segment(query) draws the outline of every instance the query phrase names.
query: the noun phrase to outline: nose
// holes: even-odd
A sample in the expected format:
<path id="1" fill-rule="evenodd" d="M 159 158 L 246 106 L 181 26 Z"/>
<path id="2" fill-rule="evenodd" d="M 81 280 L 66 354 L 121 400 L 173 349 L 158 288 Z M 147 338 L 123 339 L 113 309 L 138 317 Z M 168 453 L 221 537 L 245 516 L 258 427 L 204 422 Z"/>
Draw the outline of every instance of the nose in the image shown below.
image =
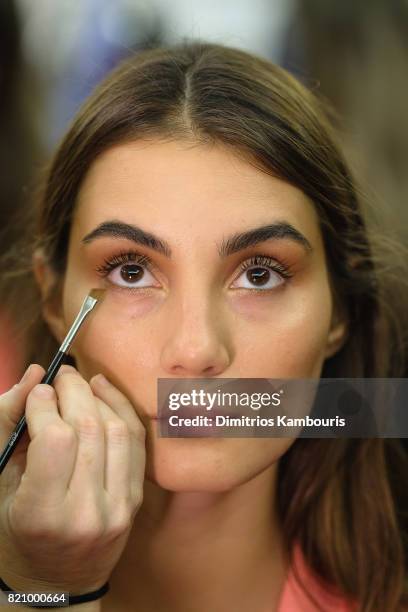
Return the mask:
<path id="1" fill-rule="evenodd" d="M 228 368 L 232 360 L 231 349 L 226 329 L 222 324 L 222 314 L 215 304 L 211 304 L 207 301 L 195 299 L 193 303 L 184 303 L 177 312 L 168 313 L 172 320 L 171 331 L 164 344 L 161 355 L 161 366 L 168 376 L 189 377 L 193 378 L 219 376 Z"/>

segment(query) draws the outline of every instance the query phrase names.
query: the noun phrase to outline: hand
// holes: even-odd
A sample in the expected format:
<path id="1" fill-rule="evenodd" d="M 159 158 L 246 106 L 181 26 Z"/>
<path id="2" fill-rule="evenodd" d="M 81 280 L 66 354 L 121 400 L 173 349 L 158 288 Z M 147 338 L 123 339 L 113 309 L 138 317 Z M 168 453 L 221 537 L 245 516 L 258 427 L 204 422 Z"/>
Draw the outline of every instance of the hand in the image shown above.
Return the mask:
<path id="1" fill-rule="evenodd" d="M 0 576 L 14 590 L 62 590 L 80 594 L 99 588 L 108 580 L 125 547 L 134 518 L 142 502 L 145 465 L 145 429 L 128 399 L 112 383 L 103 384 L 97 375 L 88 384 L 73 366 L 62 366 L 52 385 L 38 385 L 46 372 L 41 366 L 33 363 L 25 380 L 0 397 L 0 446 L 3 450 L 13 429 L 25 411 L 28 430 L 24 433 L 0 478 Z M 52 393 L 50 398 L 38 393 L 44 389 Z"/>

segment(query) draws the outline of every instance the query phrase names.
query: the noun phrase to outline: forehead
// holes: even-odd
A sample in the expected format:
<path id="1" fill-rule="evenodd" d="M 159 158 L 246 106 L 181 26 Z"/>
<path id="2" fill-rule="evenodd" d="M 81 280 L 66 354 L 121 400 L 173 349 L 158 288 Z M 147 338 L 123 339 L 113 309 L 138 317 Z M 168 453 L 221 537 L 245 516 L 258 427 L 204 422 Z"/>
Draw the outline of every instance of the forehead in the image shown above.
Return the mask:
<path id="1" fill-rule="evenodd" d="M 90 167 L 82 184 L 75 209 L 74 219 L 76 231 L 85 233 L 106 219 L 115 218 L 161 229 L 164 236 L 168 229 L 201 233 L 205 228 L 215 234 L 218 230 L 239 229 L 249 224 L 266 223 L 282 217 L 308 234 L 313 241 L 319 232 L 317 215 L 313 203 L 297 188 L 256 168 L 230 148 L 217 144 L 199 145 L 181 141 L 136 141 L 113 146 L 98 157 Z"/>

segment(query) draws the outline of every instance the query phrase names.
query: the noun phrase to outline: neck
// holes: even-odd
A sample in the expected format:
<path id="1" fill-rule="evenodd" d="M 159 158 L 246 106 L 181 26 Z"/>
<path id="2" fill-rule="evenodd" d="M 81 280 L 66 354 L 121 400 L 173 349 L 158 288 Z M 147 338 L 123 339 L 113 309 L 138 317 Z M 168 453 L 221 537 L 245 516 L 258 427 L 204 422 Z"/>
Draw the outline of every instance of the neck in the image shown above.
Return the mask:
<path id="1" fill-rule="evenodd" d="M 150 481 L 145 480 L 144 501 L 137 515 L 125 550 L 111 577 L 111 596 L 121 603 L 121 610 L 131 609 L 132 602 L 140 602 L 140 609 L 171 612 L 193 609 L 198 612 L 218 609 L 249 610 L 269 612 L 276 608 L 285 575 L 285 565 L 281 535 L 275 509 L 276 471 L 275 464 L 244 484 L 224 492 L 173 492 L 162 489 Z"/>

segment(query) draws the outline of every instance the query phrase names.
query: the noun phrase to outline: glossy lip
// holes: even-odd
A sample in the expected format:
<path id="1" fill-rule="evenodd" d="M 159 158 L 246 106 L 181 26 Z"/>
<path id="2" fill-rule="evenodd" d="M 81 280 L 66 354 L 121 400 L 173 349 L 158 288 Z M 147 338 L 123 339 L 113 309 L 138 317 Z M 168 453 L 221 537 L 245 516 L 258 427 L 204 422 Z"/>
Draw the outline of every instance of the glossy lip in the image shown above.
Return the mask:
<path id="1" fill-rule="evenodd" d="M 212 410 L 207 411 L 204 407 L 201 407 L 201 412 L 199 411 L 195 414 L 191 412 L 175 411 L 174 414 L 177 414 L 181 417 L 187 418 L 200 415 L 201 416 L 228 416 L 234 418 L 242 416 L 249 416 L 254 417 L 259 414 L 259 410 L 247 409 L 251 411 L 247 413 L 243 412 L 240 414 L 238 409 L 236 413 L 216 412 Z M 245 377 L 223 377 L 207 379 L 208 381 L 205 386 L 207 392 L 213 392 L 215 388 L 221 389 L 222 387 L 236 384 L 235 381 L 244 380 L 245 380 Z M 192 378 L 174 378 L 174 385 L 171 389 L 171 393 L 176 392 L 181 393 L 190 390 L 190 385 L 188 381 L 192 379 L 199 380 L 199 378 L 190 377 Z M 278 391 L 279 387 L 275 387 L 268 383 L 269 387 L 268 390 L 271 394 Z M 159 421 L 168 419 L 165 417 L 159 417 L 157 415 L 148 417 L 152 420 Z M 183 386 L 187 384 L 187 388 Z"/>

